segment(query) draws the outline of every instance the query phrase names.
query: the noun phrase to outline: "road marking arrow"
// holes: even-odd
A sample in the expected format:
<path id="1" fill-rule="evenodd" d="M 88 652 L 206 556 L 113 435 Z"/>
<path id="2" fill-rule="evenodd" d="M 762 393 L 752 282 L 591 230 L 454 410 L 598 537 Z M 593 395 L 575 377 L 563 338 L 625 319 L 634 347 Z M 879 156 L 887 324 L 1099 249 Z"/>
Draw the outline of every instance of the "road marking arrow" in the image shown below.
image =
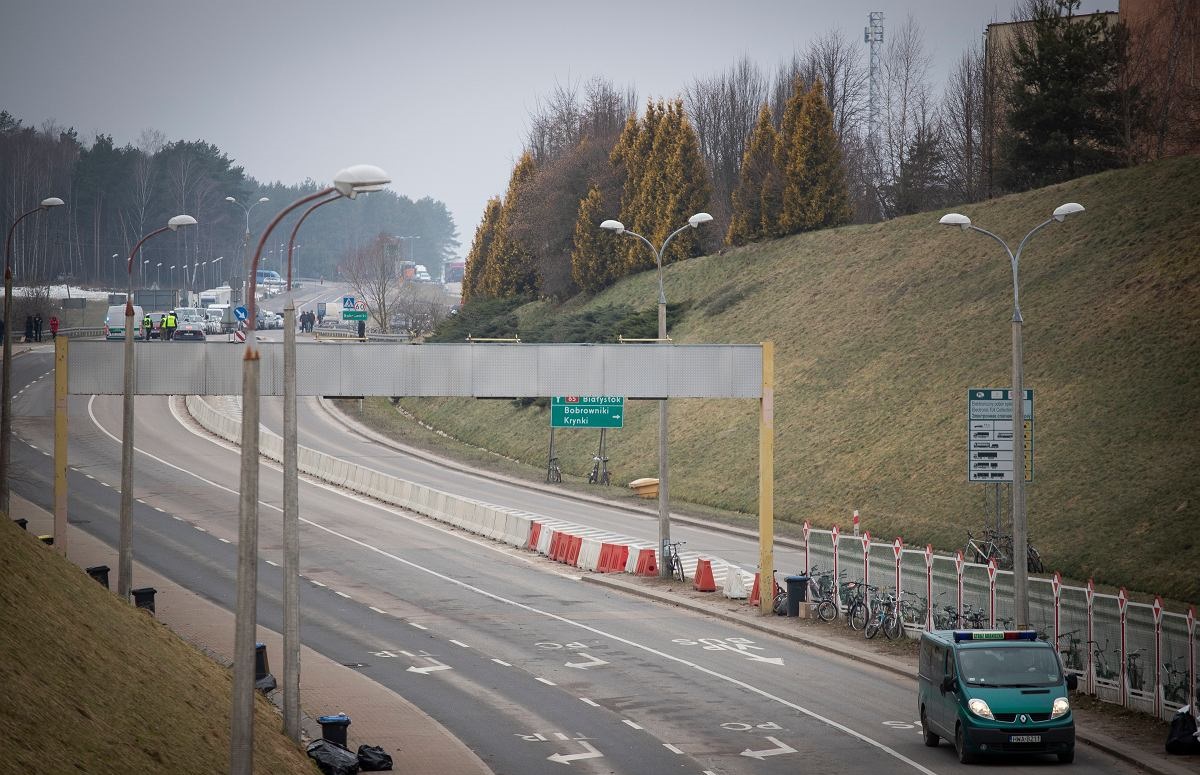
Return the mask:
<path id="1" fill-rule="evenodd" d="M 774 657 L 763 657 L 743 651 L 738 653 L 740 653 L 747 658 L 756 661 L 768 663 L 782 666 L 784 663 L 782 658 Z"/>
<path id="2" fill-rule="evenodd" d="M 565 663 L 565 666 L 585 670 L 589 667 L 593 667 L 602 665 L 609 664 L 607 661 L 599 659 L 591 655 L 581 652 L 578 655 L 584 657 L 591 661 L 583 662 L 569 662 Z"/>
<path id="3" fill-rule="evenodd" d="M 582 746 L 587 749 L 587 752 L 578 754 L 556 754 L 546 757 L 550 760 L 558 763 L 569 764 L 574 761 L 596 758 L 602 757 L 604 755 L 588 742 L 579 741 Z"/>
<path id="4" fill-rule="evenodd" d="M 769 756 L 773 756 L 778 755 L 797 752 L 795 749 L 785 744 L 773 737 L 764 738 L 778 747 L 759 751 L 745 750 L 739 755 L 755 758 L 761 760 Z"/>
<path id="5" fill-rule="evenodd" d="M 443 670 L 451 670 L 453 667 L 441 663 L 431 659 L 434 664 L 424 667 L 419 667 L 411 666 L 407 668 L 407 672 L 415 672 L 423 675 L 427 675 L 430 673 Z"/>

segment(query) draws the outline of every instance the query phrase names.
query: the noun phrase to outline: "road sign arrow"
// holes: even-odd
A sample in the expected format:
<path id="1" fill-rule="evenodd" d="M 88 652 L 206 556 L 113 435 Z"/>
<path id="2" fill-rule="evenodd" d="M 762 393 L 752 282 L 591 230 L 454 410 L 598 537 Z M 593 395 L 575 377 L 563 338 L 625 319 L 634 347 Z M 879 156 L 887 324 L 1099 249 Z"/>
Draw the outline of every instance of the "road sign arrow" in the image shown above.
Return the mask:
<path id="1" fill-rule="evenodd" d="M 453 669 L 449 666 L 441 663 L 423 667 L 419 667 L 411 666 L 407 668 L 407 672 L 415 672 L 423 675 L 427 675 L 432 672 Z"/>
<path id="2" fill-rule="evenodd" d="M 782 658 L 774 657 L 764 657 L 749 653 L 750 652 L 740 652 L 747 658 L 756 661 L 782 666 L 784 663 Z"/>
<path id="3" fill-rule="evenodd" d="M 587 752 L 578 754 L 556 754 L 546 757 L 550 760 L 558 763 L 569 764 L 575 761 L 603 757 L 602 753 L 589 743 L 584 741 L 579 741 L 582 746 L 587 749 Z"/>
<path id="4" fill-rule="evenodd" d="M 764 738 L 778 747 L 759 751 L 745 750 L 740 755 L 755 758 L 761 760 L 767 757 L 772 756 L 796 752 L 796 750 L 773 737 Z"/>
<path id="5" fill-rule="evenodd" d="M 584 657 L 591 661 L 583 662 L 571 662 L 565 663 L 565 666 L 585 670 L 589 667 L 593 667 L 608 664 L 608 662 L 597 658 L 585 653 L 581 652 L 578 655 Z"/>

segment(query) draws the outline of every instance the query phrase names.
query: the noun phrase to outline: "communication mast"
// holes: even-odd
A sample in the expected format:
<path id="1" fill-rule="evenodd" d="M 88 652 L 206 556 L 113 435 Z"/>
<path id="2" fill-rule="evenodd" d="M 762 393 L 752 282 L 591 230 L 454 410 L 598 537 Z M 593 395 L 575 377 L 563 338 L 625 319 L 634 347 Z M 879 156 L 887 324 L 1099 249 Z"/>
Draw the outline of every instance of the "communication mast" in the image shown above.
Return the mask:
<path id="1" fill-rule="evenodd" d="M 884 33 L 883 23 L 884 15 L 883 11 L 871 11 L 869 15 L 869 26 L 864 28 L 864 42 L 870 45 L 869 96 L 869 143 L 871 147 L 875 147 L 877 142 L 879 122 L 881 81 L 880 66 L 880 59 Z"/>

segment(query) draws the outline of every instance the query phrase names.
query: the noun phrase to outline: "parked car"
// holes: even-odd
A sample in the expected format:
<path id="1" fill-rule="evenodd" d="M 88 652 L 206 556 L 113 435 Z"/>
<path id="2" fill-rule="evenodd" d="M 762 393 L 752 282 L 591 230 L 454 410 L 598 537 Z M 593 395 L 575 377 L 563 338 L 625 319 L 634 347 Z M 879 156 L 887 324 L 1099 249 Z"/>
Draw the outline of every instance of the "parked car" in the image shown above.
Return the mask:
<path id="1" fill-rule="evenodd" d="M 191 320 L 193 321 L 179 322 L 173 335 L 173 341 L 187 340 L 204 342 L 206 341 L 205 326 L 202 322 Z"/>

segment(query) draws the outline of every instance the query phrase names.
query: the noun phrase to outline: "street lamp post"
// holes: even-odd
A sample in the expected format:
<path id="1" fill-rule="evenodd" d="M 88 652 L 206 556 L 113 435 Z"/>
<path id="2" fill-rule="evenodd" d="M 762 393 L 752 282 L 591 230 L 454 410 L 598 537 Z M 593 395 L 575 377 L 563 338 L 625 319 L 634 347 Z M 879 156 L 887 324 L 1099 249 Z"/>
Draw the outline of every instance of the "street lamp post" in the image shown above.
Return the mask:
<path id="1" fill-rule="evenodd" d="M 661 578 L 669 578 L 672 570 L 668 565 L 668 545 L 670 541 L 670 525 L 669 508 L 667 434 L 668 420 L 666 399 L 660 399 L 659 404 L 658 451 L 659 505 L 659 544 L 660 556 L 659 569 Z M 650 248 L 656 259 L 658 290 L 658 339 L 661 344 L 667 342 L 666 303 L 662 273 L 662 259 L 666 248 L 673 238 L 688 228 L 694 228 L 712 220 L 712 215 L 701 211 L 690 217 L 687 223 L 671 233 L 657 250 L 644 236 L 626 229 L 620 221 L 606 220 L 599 224 L 601 228 L 620 234 L 625 234 L 638 238 Z"/>
<path id="2" fill-rule="evenodd" d="M 214 268 L 214 279 L 213 286 L 217 285 L 216 280 L 219 279 L 219 271 L 215 265 L 223 260 L 224 256 L 220 256 L 211 262 Z"/>
<path id="3" fill-rule="evenodd" d="M 132 302 L 132 273 L 136 254 L 144 242 L 159 234 L 196 224 L 196 219 L 189 215 L 181 214 L 171 218 L 166 225 L 144 236 L 133 248 L 127 261 L 127 297 L 125 309 L 124 365 L 122 438 L 121 499 L 118 558 L 118 596 L 128 602 L 132 581 L 132 504 L 133 500 L 134 402 L 135 369 L 134 350 L 134 310 Z"/>
<path id="4" fill-rule="evenodd" d="M 259 356 L 256 337 L 255 284 L 259 262 L 268 237 L 279 222 L 292 210 L 335 193 L 353 199 L 360 193 L 381 190 L 391 180 L 381 169 L 368 165 L 357 165 L 342 170 L 335 176 L 333 185 L 301 198 L 279 212 L 261 234 L 246 274 L 247 336 L 243 360 L 243 393 L 242 408 L 238 562 L 236 581 L 236 612 L 231 723 L 230 775 L 253 775 L 253 737 L 257 564 L 259 441 L 260 406 L 259 385 Z"/>
<path id="5" fill-rule="evenodd" d="M 113 279 L 113 285 L 115 286 L 116 282 L 116 278 L 117 266 L 116 261 L 120 255 L 119 253 L 115 253 L 110 257 L 114 260 L 112 273 Z"/>
<path id="6" fill-rule="evenodd" d="M 245 214 L 245 228 L 243 238 L 243 261 L 241 274 L 245 275 L 245 269 L 249 260 L 248 251 L 251 237 L 250 226 L 250 212 L 258 205 L 270 201 L 269 197 L 264 196 L 247 206 L 239 201 L 234 196 L 226 196 L 225 200 L 237 205 L 243 209 Z M 242 298 L 242 304 L 246 303 L 246 299 Z"/>
<path id="7" fill-rule="evenodd" d="M 973 225 L 969 217 L 956 213 L 945 214 L 938 222 L 944 225 L 957 226 L 964 231 L 973 230 L 991 237 L 1003 247 L 1010 260 L 1013 288 L 1012 341 L 1012 381 L 1013 485 L 1012 500 L 1014 597 L 1016 624 L 1017 629 L 1027 629 L 1029 624 L 1028 571 L 1028 539 L 1025 488 L 1024 409 L 1022 326 L 1023 322 L 1019 302 L 1019 260 L 1025 246 L 1034 234 L 1050 224 L 1063 221 L 1071 214 L 1083 212 L 1085 208 L 1077 203 L 1066 203 L 1055 209 L 1050 218 L 1030 230 L 1020 242 L 1015 255 L 1004 240 L 992 232 Z"/>
<path id="8" fill-rule="evenodd" d="M 0 411 L 2 415 L 0 422 L 0 509 L 6 516 L 10 514 L 10 497 L 9 478 L 11 446 L 12 408 L 11 378 L 12 352 L 11 348 L 12 330 L 12 283 L 11 252 L 13 236 L 17 226 L 21 221 L 30 216 L 64 204 L 62 198 L 50 197 L 42 200 L 38 207 L 32 209 L 19 216 L 10 227 L 6 236 L 5 249 L 3 332 L 2 362 L 3 366 L 3 375 L 0 379 Z"/>

